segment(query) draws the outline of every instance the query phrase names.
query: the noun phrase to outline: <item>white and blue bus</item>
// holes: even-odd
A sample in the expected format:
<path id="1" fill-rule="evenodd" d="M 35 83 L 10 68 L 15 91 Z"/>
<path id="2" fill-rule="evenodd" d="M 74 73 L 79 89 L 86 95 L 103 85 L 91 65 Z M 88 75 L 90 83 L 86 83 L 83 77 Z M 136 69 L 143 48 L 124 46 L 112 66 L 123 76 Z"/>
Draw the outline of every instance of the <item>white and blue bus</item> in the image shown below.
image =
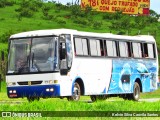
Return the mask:
<path id="1" fill-rule="evenodd" d="M 155 39 L 151 36 L 147 35 L 130 36 L 118 35 L 107 33 L 101 33 L 83 32 L 75 30 L 65 29 L 55 29 L 51 30 L 42 30 L 26 32 L 12 35 L 9 40 L 9 47 L 8 66 L 6 78 L 7 86 L 7 93 L 9 98 L 20 98 L 27 97 L 30 102 L 36 99 L 43 98 L 57 97 L 62 98 L 66 97 L 70 100 L 78 101 L 81 96 L 90 96 L 92 101 L 99 99 L 105 100 L 108 96 L 119 96 L 125 99 L 138 101 L 140 97 L 140 92 L 150 92 L 157 89 L 158 75 L 158 58 Z"/>

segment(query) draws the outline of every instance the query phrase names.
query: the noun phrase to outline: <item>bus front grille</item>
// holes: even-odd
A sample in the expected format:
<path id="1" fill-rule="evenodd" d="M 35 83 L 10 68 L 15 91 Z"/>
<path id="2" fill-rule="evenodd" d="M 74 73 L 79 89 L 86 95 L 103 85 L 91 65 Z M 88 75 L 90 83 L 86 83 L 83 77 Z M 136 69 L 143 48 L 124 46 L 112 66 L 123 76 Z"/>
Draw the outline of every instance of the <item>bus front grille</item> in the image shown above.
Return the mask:
<path id="1" fill-rule="evenodd" d="M 26 81 L 22 82 L 16 82 L 20 85 L 38 85 L 42 83 L 42 81 Z"/>

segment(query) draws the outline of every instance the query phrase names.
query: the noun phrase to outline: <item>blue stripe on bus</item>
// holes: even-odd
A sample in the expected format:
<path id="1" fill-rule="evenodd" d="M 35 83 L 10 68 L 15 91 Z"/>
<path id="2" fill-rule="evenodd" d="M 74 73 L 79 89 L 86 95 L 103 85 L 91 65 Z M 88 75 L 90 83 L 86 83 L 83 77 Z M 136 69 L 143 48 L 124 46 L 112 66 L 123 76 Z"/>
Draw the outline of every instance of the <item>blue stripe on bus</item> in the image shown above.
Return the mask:
<path id="1" fill-rule="evenodd" d="M 15 97 L 13 98 L 26 97 L 34 96 L 41 97 L 53 97 L 60 96 L 60 85 L 42 85 L 40 86 L 21 86 L 11 87 L 7 87 L 7 91 L 8 97 L 12 98 Z M 47 92 L 46 89 L 50 89 L 53 88 L 54 90 L 53 92 L 49 91 L 51 92 Z M 16 90 L 16 93 L 9 93 L 10 90 Z"/>

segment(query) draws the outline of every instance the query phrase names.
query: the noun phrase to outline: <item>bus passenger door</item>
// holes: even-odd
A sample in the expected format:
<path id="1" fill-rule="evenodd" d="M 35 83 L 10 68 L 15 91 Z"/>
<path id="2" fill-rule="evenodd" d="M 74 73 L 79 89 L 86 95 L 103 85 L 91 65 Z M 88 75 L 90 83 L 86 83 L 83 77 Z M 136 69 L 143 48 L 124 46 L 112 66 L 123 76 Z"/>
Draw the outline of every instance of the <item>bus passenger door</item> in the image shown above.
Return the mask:
<path id="1" fill-rule="evenodd" d="M 66 36 L 62 35 L 60 37 L 60 46 L 59 50 L 60 58 L 60 71 L 61 75 L 67 75 L 68 71 L 67 67 L 67 63 L 66 50 L 66 44 L 65 37 Z"/>

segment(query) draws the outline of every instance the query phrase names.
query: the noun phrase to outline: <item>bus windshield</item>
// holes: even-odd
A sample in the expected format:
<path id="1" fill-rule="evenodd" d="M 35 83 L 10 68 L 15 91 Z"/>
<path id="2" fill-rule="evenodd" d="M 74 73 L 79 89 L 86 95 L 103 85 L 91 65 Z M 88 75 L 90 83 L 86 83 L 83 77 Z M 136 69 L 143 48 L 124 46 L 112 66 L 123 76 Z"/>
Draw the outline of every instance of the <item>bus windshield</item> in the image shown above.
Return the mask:
<path id="1" fill-rule="evenodd" d="M 11 40 L 10 45 L 9 57 L 8 62 L 8 69 L 7 73 L 10 74 L 18 73 L 19 75 L 20 73 L 45 72 L 56 71 L 58 68 L 58 37 L 39 37 L 37 38 L 31 38 L 17 39 Z"/>

